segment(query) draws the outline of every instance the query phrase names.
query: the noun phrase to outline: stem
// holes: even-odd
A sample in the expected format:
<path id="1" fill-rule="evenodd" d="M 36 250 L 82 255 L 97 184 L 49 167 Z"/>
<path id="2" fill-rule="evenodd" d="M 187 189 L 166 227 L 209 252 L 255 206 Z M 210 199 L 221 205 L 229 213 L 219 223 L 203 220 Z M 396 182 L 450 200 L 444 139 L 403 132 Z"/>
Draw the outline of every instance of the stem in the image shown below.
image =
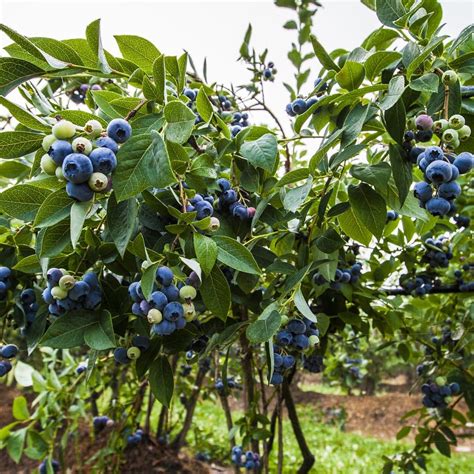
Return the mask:
<path id="1" fill-rule="evenodd" d="M 282 411 L 282 392 L 281 387 L 278 387 L 278 398 L 277 407 L 278 429 L 278 470 L 278 474 L 283 474 L 283 434 Z"/>
<path id="2" fill-rule="evenodd" d="M 462 293 L 471 293 L 474 291 L 461 291 L 457 285 L 448 285 L 442 286 L 436 288 L 434 287 L 426 294 L 439 294 Z M 380 288 L 379 291 L 384 293 L 389 296 L 402 295 L 408 296 L 412 296 L 411 292 L 404 288 Z"/>
<path id="3" fill-rule="evenodd" d="M 139 104 L 126 115 L 124 119 L 127 121 L 131 120 L 144 105 L 148 103 L 148 99 L 143 99 Z"/>
<path id="4" fill-rule="evenodd" d="M 445 120 L 449 120 L 449 86 L 447 85 L 445 85 L 444 90 L 444 106 L 443 104 L 444 118 Z"/>
<path id="5" fill-rule="evenodd" d="M 147 410 L 145 422 L 145 430 L 144 430 L 147 437 L 149 437 L 150 431 L 150 423 L 151 415 L 154 403 L 154 398 L 152 392 L 150 388 L 149 392 Z"/>

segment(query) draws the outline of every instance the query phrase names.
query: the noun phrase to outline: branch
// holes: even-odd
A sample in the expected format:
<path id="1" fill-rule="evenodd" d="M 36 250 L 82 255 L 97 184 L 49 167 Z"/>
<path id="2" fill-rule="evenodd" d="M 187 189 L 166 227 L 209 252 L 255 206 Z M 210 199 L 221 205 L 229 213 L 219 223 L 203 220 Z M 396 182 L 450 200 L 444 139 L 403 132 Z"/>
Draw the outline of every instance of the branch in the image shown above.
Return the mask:
<path id="1" fill-rule="evenodd" d="M 460 293 L 473 293 L 474 291 L 461 291 L 458 285 L 445 285 L 447 286 L 433 287 L 429 292 L 428 290 L 427 294 L 439 294 Z M 389 296 L 403 295 L 408 296 L 413 296 L 411 291 L 404 288 L 381 288 L 377 290 Z"/>
<path id="2" fill-rule="evenodd" d="M 139 104 L 126 115 L 124 119 L 127 121 L 131 120 L 144 105 L 148 103 L 148 99 L 143 99 Z"/>

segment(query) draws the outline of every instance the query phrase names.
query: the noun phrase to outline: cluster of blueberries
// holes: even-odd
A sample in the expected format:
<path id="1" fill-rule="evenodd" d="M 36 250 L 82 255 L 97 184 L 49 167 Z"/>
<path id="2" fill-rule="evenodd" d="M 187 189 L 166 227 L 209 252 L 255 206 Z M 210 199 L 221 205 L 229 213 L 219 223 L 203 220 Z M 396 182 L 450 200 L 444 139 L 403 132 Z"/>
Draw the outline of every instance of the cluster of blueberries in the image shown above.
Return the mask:
<path id="1" fill-rule="evenodd" d="M 451 246 L 447 242 L 447 237 L 443 236 L 436 239 L 432 238 L 427 238 L 424 242 L 427 248 L 427 252 L 422 256 L 422 262 L 428 263 L 430 267 L 435 268 L 439 267 L 443 268 L 447 268 L 449 266 L 449 262 L 453 257 Z"/>
<path id="2" fill-rule="evenodd" d="M 432 276 L 425 274 L 420 274 L 412 278 L 407 278 L 407 275 L 403 275 L 400 279 L 400 286 L 410 293 L 414 296 L 424 296 L 432 290 L 433 286 L 433 280 Z"/>
<path id="3" fill-rule="evenodd" d="M 186 87 L 183 91 L 183 95 L 184 95 L 189 99 L 188 106 L 189 108 L 194 109 L 195 107 L 195 101 L 197 97 L 199 91 L 197 89 L 193 89 Z M 195 110 L 196 117 L 195 122 L 195 126 L 203 121 L 202 117 Z"/>
<path id="4" fill-rule="evenodd" d="M 455 157 L 451 155 L 445 154 L 441 148 L 437 146 L 432 146 L 427 148 L 418 155 L 417 159 L 417 163 L 420 169 L 424 174 L 425 180 L 415 184 L 414 191 L 414 196 L 419 199 L 420 206 L 424 208 L 431 214 L 435 216 L 444 216 L 455 212 L 453 200 L 461 194 L 461 188 L 456 181 L 460 174 L 464 174 L 470 171 L 473 165 L 474 157 L 470 152 L 463 152 Z"/>
<path id="5" fill-rule="evenodd" d="M 111 175 L 117 165 L 116 154 L 120 145 L 130 138 L 132 131 L 130 124 L 125 119 L 112 119 L 107 128 L 107 135 L 102 135 L 102 124 L 96 120 L 91 120 L 86 123 L 83 129 L 86 136 L 78 136 L 70 141 L 77 133 L 76 126 L 68 120 L 61 120 L 53 126 L 51 135 L 47 135 L 43 140 L 43 148 L 47 153 L 41 158 L 41 168 L 44 173 L 54 176 L 61 180 L 67 180 L 66 192 L 72 198 L 78 201 L 89 201 L 94 197 L 94 193 L 104 193 L 110 191 L 112 187 Z M 89 138 L 95 139 L 94 145 Z"/>
<path id="6" fill-rule="evenodd" d="M 305 355 L 303 359 L 303 365 L 304 369 L 312 373 L 321 373 L 324 369 L 324 361 L 323 356 L 319 354 L 314 353 L 309 355 Z"/>
<path id="7" fill-rule="evenodd" d="M 316 327 L 315 323 L 306 318 L 301 319 L 295 318 L 289 321 L 284 328 L 277 333 L 275 338 L 276 342 L 274 345 L 274 371 L 270 383 L 276 385 L 283 383 L 284 373 L 295 365 L 296 361 L 295 355 L 302 353 L 319 343 L 319 331 Z M 287 353 L 291 351 L 294 355 Z"/>
<path id="8" fill-rule="evenodd" d="M 251 451 L 244 452 L 242 446 L 233 446 L 231 453 L 231 459 L 232 463 L 239 467 L 244 468 L 248 470 L 257 469 L 260 467 L 260 458 L 258 454 Z"/>
<path id="9" fill-rule="evenodd" d="M 47 288 L 43 291 L 42 296 L 44 301 L 48 306 L 49 313 L 54 316 L 60 316 L 70 311 L 85 309 L 86 310 L 94 310 L 98 308 L 102 301 L 102 294 L 97 275 L 93 272 L 88 272 L 84 274 L 82 280 L 77 280 L 64 269 L 52 268 L 47 271 Z"/>
<path id="10" fill-rule="evenodd" d="M 240 113 L 242 112 L 235 112 L 232 117 L 231 128 L 230 128 L 232 136 L 235 137 L 242 129 L 247 127 L 249 124 L 248 120 L 249 116 L 246 112 Z"/>
<path id="11" fill-rule="evenodd" d="M 0 266 L 0 301 L 4 300 L 6 297 L 8 289 L 11 287 L 11 283 L 10 279 L 11 273 L 11 269 L 5 266 Z"/>
<path id="12" fill-rule="evenodd" d="M 424 396 L 422 400 L 423 405 L 428 408 L 446 408 L 451 401 L 451 396 L 459 394 L 461 390 L 459 384 L 455 382 L 448 384 L 441 377 L 439 381 L 437 377 L 435 382 L 424 383 L 421 387 L 421 391 Z"/>
<path id="13" fill-rule="evenodd" d="M 195 196 L 189 200 L 189 202 L 186 208 L 186 212 L 196 212 L 196 219 L 199 220 L 203 219 L 207 217 L 212 217 L 214 210 L 213 206 L 214 202 L 214 198 L 211 196 L 204 196 L 200 194 L 195 194 Z M 217 220 L 217 225 L 219 225 L 218 222 Z"/>
<path id="14" fill-rule="evenodd" d="M 239 387 L 234 377 L 227 377 L 226 382 L 226 384 L 223 382 L 222 378 L 218 378 L 215 382 L 215 388 L 219 394 L 223 395 L 225 392 L 226 386 L 227 386 L 228 389 L 234 389 Z"/>
<path id="15" fill-rule="evenodd" d="M 40 463 L 38 470 L 39 468 L 39 474 L 47 474 L 48 472 L 48 465 L 46 460 L 45 460 Z M 53 470 L 54 474 L 55 473 L 59 472 L 60 468 L 60 463 L 56 460 L 52 459 L 51 462 L 51 466 Z"/>
<path id="16" fill-rule="evenodd" d="M 348 269 L 344 269 L 338 268 L 335 273 L 334 281 L 329 282 L 332 289 L 339 290 L 342 283 L 348 283 L 353 284 L 357 283 L 361 275 L 362 269 L 362 263 L 356 262 Z M 318 272 L 313 275 L 313 282 L 318 285 L 322 285 L 328 283 L 327 279 L 320 273 Z"/>
<path id="17" fill-rule="evenodd" d="M 318 101 L 318 97 L 314 96 L 307 99 L 299 98 L 295 99 L 295 100 L 287 105 L 285 110 L 290 117 L 294 117 L 302 114 Z M 328 88 L 327 84 L 323 82 L 321 78 L 317 78 L 314 83 L 314 86 L 318 93 L 318 94 L 327 90 Z"/>
<path id="18" fill-rule="evenodd" d="M 0 377 L 4 376 L 12 370 L 12 365 L 9 359 L 13 359 L 17 355 L 19 350 L 17 346 L 13 344 L 9 344 L 4 346 L 0 347 L 0 357 L 7 360 L 0 361 Z"/>
<path id="19" fill-rule="evenodd" d="M 252 219 L 256 211 L 254 207 L 247 207 L 239 201 L 238 193 L 231 186 L 230 182 L 226 178 L 221 178 L 217 180 L 220 191 L 218 202 L 218 211 L 227 211 L 233 216 L 243 220 Z"/>
<path id="20" fill-rule="evenodd" d="M 127 446 L 130 447 L 135 447 L 143 441 L 143 439 L 144 433 L 142 429 L 137 429 L 135 432 L 127 436 Z"/>
<path id="21" fill-rule="evenodd" d="M 91 85 L 87 84 L 82 84 L 68 93 L 68 94 L 72 102 L 76 104 L 84 104 L 86 96 L 88 91 L 91 90 L 95 91 L 102 90 L 101 84 L 95 84 Z"/>
<path id="22" fill-rule="evenodd" d="M 122 364 L 127 364 L 134 360 L 138 359 L 141 355 L 144 352 L 150 347 L 150 341 L 149 337 L 137 335 L 132 338 L 131 345 L 128 349 L 121 347 L 114 349 L 114 358 L 117 363 Z"/>
<path id="23" fill-rule="evenodd" d="M 263 71 L 263 79 L 265 80 L 274 81 L 275 76 L 277 72 L 277 70 L 273 62 L 269 62 Z"/>
<path id="24" fill-rule="evenodd" d="M 224 111 L 228 111 L 231 110 L 232 106 L 232 104 L 231 102 L 227 97 L 223 95 L 219 95 L 218 98 L 219 104 L 220 102 L 221 107 Z"/>
<path id="25" fill-rule="evenodd" d="M 169 335 L 176 331 L 185 327 L 187 322 L 193 321 L 197 315 L 192 300 L 196 299 L 197 293 L 195 286 L 198 279 L 191 274 L 186 281 L 186 285 L 183 285 L 179 288 L 173 284 L 174 275 L 171 269 L 165 266 L 157 268 L 156 274 L 156 278 L 159 288 L 153 291 L 151 295 L 151 299 L 147 301 L 144 296 L 139 282 L 135 282 L 130 285 L 128 290 L 130 296 L 133 301 L 132 308 L 132 313 L 138 316 L 146 317 L 149 323 L 152 324 L 152 332 L 159 336 Z"/>
<path id="26" fill-rule="evenodd" d="M 21 292 L 20 297 L 20 302 L 24 312 L 25 316 L 25 324 L 21 331 L 23 335 L 31 326 L 35 320 L 36 316 L 39 306 L 36 300 L 36 295 L 33 289 L 27 288 Z"/>
<path id="27" fill-rule="evenodd" d="M 474 281 L 466 281 L 463 277 L 463 272 L 469 272 L 472 276 L 472 272 L 474 269 L 474 265 L 467 263 L 462 266 L 462 270 L 457 269 L 454 273 L 458 287 L 461 292 L 469 292 L 474 291 Z"/>
<path id="28" fill-rule="evenodd" d="M 93 418 L 93 426 L 95 433 L 98 433 L 102 431 L 106 428 L 108 428 L 114 425 L 114 421 L 107 416 L 101 415 L 103 416 L 97 416 Z"/>

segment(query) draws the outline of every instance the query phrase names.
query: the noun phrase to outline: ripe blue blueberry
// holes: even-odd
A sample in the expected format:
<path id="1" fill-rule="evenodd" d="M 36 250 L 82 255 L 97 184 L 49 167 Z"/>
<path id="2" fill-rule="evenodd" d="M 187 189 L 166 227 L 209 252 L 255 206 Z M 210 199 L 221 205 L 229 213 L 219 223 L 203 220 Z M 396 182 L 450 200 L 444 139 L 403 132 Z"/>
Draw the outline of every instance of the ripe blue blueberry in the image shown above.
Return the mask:
<path id="1" fill-rule="evenodd" d="M 241 220 L 245 220 L 249 217 L 248 216 L 247 208 L 241 204 L 239 203 L 235 203 L 237 204 L 232 210 L 232 216 L 237 217 Z"/>
<path id="2" fill-rule="evenodd" d="M 176 329 L 178 330 L 183 329 L 186 325 L 187 321 L 186 321 L 185 317 L 181 317 L 183 318 L 177 318 L 179 319 L 175 321 Z"/>
<path id="3" fill-rule="evenodd" d="M 432 192 L 432 187 L 427 183 L 423 181 L 415 184 L 414 191 L 414 193 L 415 197 L 419 199 L 420 201 L 425 202 L 429 201 L 432 197 L 433 191 Z"/>
<path id="4" fill-rule="evenodd" d="M 277 333 L 276 338 L 278 344 L 286 346 L 287 345 L 291 344 L 293 338 L 292 334 L 288 331 L 284 330 L 282 330 Z"/>
<path id="5" fill-rule="evenodd" d="M 10 268 L 4 266 L 0 266 L 0 280 L 5 280 L 9 278 L 11 274 L 11 272 Z"/>
<path id="6" fill-rule="evenodd" d="M 446 183 L 441 184 L 438 189 L 438 194 L 440 198 L 443 198 L 449 200 L 455 199 L 457 197 L 461 194 L 461 188 L 457 182 L 453 181 L 452 182 Z"/>
<path id="7" fill-rule="evenodd" d="M 163 311 L 164 307 L 168 304 L 168 299 L 164 293 L 160 291 L 156 291 L 151 294 L 151 304 L 152 306 L 160 311 Z"/>
<path id="8" fill-rule="evenodd" d="M 181 304 L 177 302 L 169 302 L 165 307 L 163 311 L 163 315 L 166 320 L 173 322 L 177 321 L 180 318 L 184 317 L 184 313 L 183 308 Z"/>
<path id="9" fill-rule="evenodd" d="M 179 289 L 174 285 L 170 285 L 166 286 L 163 286 L 162 291 L 165 295 L 167 298 L 169 302 L 173 302 L 178 301 L 180 300 L 179 291 Z"/>
<path id="10" fill-rule="evenodd" d="M 443 151 L 440 147 L 436 146 L 432 146 L 427 148 L 426 148 L 424 152 L 426 161 L 430 164 L 434 161 L 439 160 L 443 160 L 444 156 L 444 152 Z"/>
<path id="11" fill-rule="evenodd" d="M 74 301 L 78 301 L 83 297 L 84 297 L 90 292 L 90 288 L 88 284 L 84 281 L 79 281 L 74 284 L 73 288 L 69 291 L 68 295 L 70 299 Z"/>
<path id="12" fill-rule="evenodd" d="M 310 107 L 318 102 L 318 99 L 315 97 L 310 97 L 306 102 L 306 109 L 309 109 Z"/>
<path id="13" fill-rule="evenodd" d="M 134 347 L 138 347 L 141 351 L 146 351 L 149 347 L 150 343 L 150 339 L 148 337 L 144 336 L 137 335 L 132 338 L 132 344 Z"/>
<path id="14" fill-rule="evenodd" d="M 126 120 L 122 119 L 113 119 L 109 124 L 107 128 L 107 132 L 108 136 L 118 143 L 123 143 L 129 139 L 132 133 L 132 129 L 130 125 Z"/>
<path id="15" fill-rule="evenodd" d="M 0 350 L 0 356 L 6 359 L 10 359 L 15 357 L 18 353 L 18 348 L 16 345 L 12 344 L 7 344 L 9 345 L 3 346 Z"/>
<path id="16" fill-rule="evenodd" d="M 444 161 L 437 160 L 428 165 L 425 172 L 425 176 L 432 182 L 438 184 L 445 182 L 447 182 L 451 179 L 452 175 L 451 165 Z"/>
<path id="17" fill-rule="evenodd" d="M 120 347 L 121 348 L 116 348 L 114 351 L 114 357 L 115 361 L 121 364 L 127 364 L 131 361 L 130 360 L 127 355 L 127 349 Z"/>
<path id="18" fill-rule="evenodd" d="M 23 290 L 20 296 L 21 302 L 26 305 L 30 305 L 36 301 L 36 298 L 34 290 L 30 288 Z"/>
<path id="19" fill-rule="evenodd" d="M 61 166 L 65 158 L 69 155 L 73 153 L 72 145 L 68 142 L 64 140 L 56 140 L 51 146 L 48 153 L 55 163 L 59 166 Z"/>
<path id="20" fill-rule="evenodd" d="M 283 367 L 286 369 L 292 368 L 295 363 L 295 359 L 294 356 L 290 355 L 287 355 L 283 356 Z"/>
<path id="21" fill-rule="evenodd" d="M 101 290 L 93 290 L 88 293 L 85 298 L 83 305 L 85 309 L 93 310 L 97 308 L 100 304 L 102 300 L 102 295 L 100 291 Z"/>
<path id="22" fill-rule="evenodd" d="M 442 198 L 436 197 L 429 200 L 426 204 L 426 208 L 432 215 L 437 216 L 444 216 L 449 212 L 450 208 L 450 203 L 446 200 Z"/>
<path id="23" fill-rule="evenodd" d="M 164 320 L 158 324 L 154 324 L 152 327 L 152 330 L 155 334 L 163 336 L 164 335 L 169 335 L 173 333 L 176 329 L 176 324 L 173 322 L 166 320 Z"/>
<path id="24" fill-rule="evenodd" d="M 229 205 L 237 201 L 238 196 L 237 195 L 236 191 L 233 189 L 229 189 L 222 193 L 222 198 L 224 202 L 224 203 Z"/>
<path id="25" fill-rule="evenodd" d="M 299 98 L 295 100 L 294 100 L 291 105 L 292 110 L 295 114 L 299 115 L 305 112 L 306 110 L 306 101 L 303 99 Z"/>
<path id="26" fill-rule="evenodd" d="M 185 88 L 183 92 L 183 96 L 184 95 L 190 99 L 192 101 L 194 101 L 196 98 L 196 93 L 193 89 Z"/>
<path id="27" fill-rule="evenodd" d="M 173 273 L 171 269 L 165 266 L 163 266 L 158 268 L 156 274 L 156 278 L 159 283 L 164 286 L 170 286 L 172 282 L 174 277 Z"/>
<path id="28" fill-rule="evenodd" d="M 280 368 L 283 364 L 283 358 L 280 354 L 276 353 L 274 355 L 274 367 L 276 368 Z"/>
<path id="29" fill-rule="evenodd" d="M 39 474 L 47 474 L 48 472 L 48 468 L 46 459 L 40 463 L 39 468 Z M 52 461 L 51 459 L 51 466 L 53 470 L 53 473 L 57 473 L 59 471 L 60 467 L 60 466 L 59 462 L 53 459 Z"/>
<path id="30" fill-rule="evenodd" d="M 77 153 L 72 153 L 65 158 L 62 165 L 62 169 L 64 177 L 71 183 L 79 184 L 84 183 L 88 181 L 93 171 L 93 167 L 90 159 L 85 155 Z"/>
<path id="31" fill-rule="evenodd" d="M 287 330 L 294 334 L 301 334 L 305 333 L 306 329 L 306 326 L 304 322 L 300 319 L 292 319 L 288 324 L 287 326 Z"/>
<path id="32" fill-rule="evenodd" d="M 42 297 L 45 303 L 49 305 L 50 304 L 54 303 L 54 299 L 49 288 L 46 288 L 42 293 Z"/>
<path id="33" fill-rule="evenodd" d="M 461 152 L 455 159 L 453 165 L 458 168 L 460 174 L 463 174 L 468 172 L 472 169 L 473 165 L 474 157 L 471 153 L 467 152 Z"/>
<path id="34" fill-rule="evenodd" d="M 8 361 L 0 361 L 0 377 L 2 377 L 6 375 L 12 368 L 12 364 Z"/>
<path id="35" fill-rule="evenodd" d="M 283 383 L 283 376 L 282 374 L 278 372 L 274 372 L 270 381 L 271 384 L 274 385 L 279 385 Z"/>
<path id="36" fill-rule="evenodd" d="M 112 138 L 105 136 L 104 137 L 100 137 L 96 140 L 95 145 L 98 147 L 102 147 L 110 149 L 113 153 L 117 153 L 119 148 L 117 142 L 112 139 Z"/>
<path id="37" fill-rule="evenodd" d="M 195 204 L 195 208 L 197 212 L 196 218 L 199 220 L 212 216 L 214 210 L 212 205 L 209 202 L 202 200 Z"/>
<path id="38" fill-rule="evenodd" d="M 293 338 L 293 342 L 292 343 L 294 347 L 298 350 L 304 350 L 309 347 L 309 339 L 306 335 L 302 334 L 299 334 Z"/>
<path id="39" fill-rule="evenodd" d="M 98 289 L 99 287 L 99 281 L 96 273 L 92 272 L 88 272 L 86 273 L 85 273 L 82 279 L 82 281 L 88 284 L 91 289 Z"/>
<path id="40" fill-rule="evenodd" d="M 80 202 L 90 201 L 94 197 L 94 193 L 88 185 L 87 183 L 76 184 L 69 181 L 66 185 L 66 191 L 68 196 Z"/>
<path id="41" fill-rule="evenodd" d="M 104 147 L 94 149 L 90 154 L 89 157 L 92 163 L 93 169 L 94 172 L 98 172 L 107 175 L 112 173 L 115 169 L 117 165 L 117 160 L 114 152 L 108 148 Z"/>

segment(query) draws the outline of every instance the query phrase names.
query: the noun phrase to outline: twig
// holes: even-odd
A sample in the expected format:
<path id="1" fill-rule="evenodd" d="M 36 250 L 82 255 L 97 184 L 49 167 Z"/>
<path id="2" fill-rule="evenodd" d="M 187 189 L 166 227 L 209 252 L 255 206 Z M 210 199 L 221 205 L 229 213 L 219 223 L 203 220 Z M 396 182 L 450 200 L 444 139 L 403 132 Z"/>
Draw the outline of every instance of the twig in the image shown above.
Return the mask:
<path id="1" fill-rule="evenodd" d="M 143 99 L 139 104 L 126 115 L 124 119 L 127 121 L 131 120 L 144 105 L 148 103 L 148 99 Z"/>

